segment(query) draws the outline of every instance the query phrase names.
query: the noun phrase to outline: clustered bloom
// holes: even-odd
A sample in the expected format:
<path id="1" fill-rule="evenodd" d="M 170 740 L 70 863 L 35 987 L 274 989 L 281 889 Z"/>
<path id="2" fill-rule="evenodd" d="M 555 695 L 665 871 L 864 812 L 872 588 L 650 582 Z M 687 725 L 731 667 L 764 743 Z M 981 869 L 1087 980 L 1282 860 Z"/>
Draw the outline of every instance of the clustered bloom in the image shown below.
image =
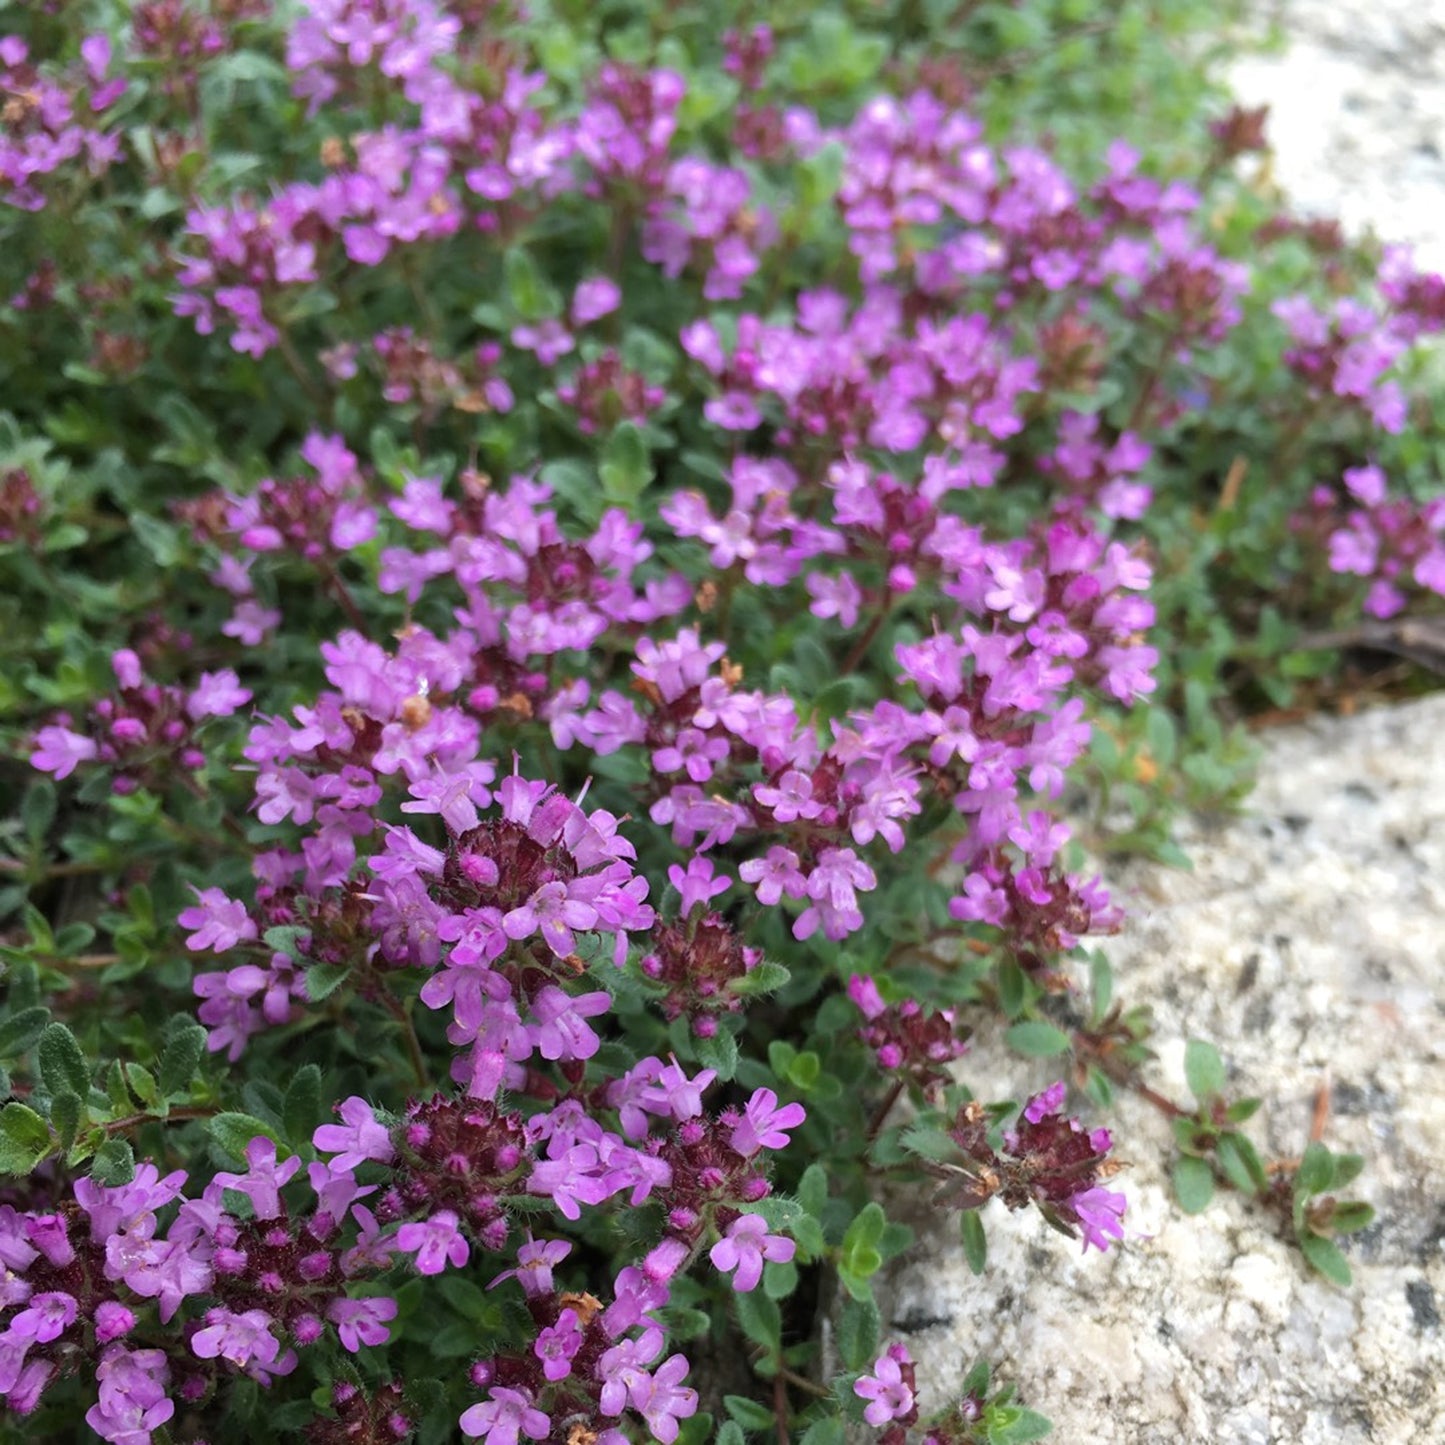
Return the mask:
<path id="1" fill-rule="evenodd" d="M 962 1106 L 948 1132 L 965 1155 L 966 1182 L 957 1186 L 955 1202 L 964 1208 L 978 1208 L 991 1197 L 999 1197 L 1012 1211 L 1034 1204 L 1051 1225 L 1102 1251 L 1123 1236 L 1122 1218 L 1127 1205 L 1126 1195 L 1102 1188 L 1099 1182 L 1112 1176 L 1119 1166 L 1107 1157 L 1113 1143 L 1108 1129 L 1086 1130 L 1079 1120 L 1063 1113 L 1066 1089 L 1060 1081 L 1028 1100 L 1013 1129 L 1004 1134 L 1002 1153 L 995 1151 L 988 1140 L 989 1125 L 984 1108 L 974 1100 Z"/>
<path id="2" fill-rule="evenodd" d="M 1331 572 L 1361 577 L 1370 583 L 1363 602 L 1363 610 L 1373 618 L 1388 619 L 1403 611 L 1414 588 L 1445 596 L 1445 499 L 1437 498 L 1421 503 L 1390 494 L 1387 478 L 1379 465 L 1367 464 L 1344 470 L 1341 489 L 1322 484 L 1311 492 L 1311 511 L 1296 519 L 1296 531 L 1326 552 Z"/>
<path id="3" fill-rule="evenodd" d="M 267 1033 L 314 1022 L 333 989 L 404 1022 L 420 1089 L 391 1115 L 353 1094 L 311 1136 L 313 1163 L 260 1136 L 198 1192 L 148 1162 L 115 1188 L 58 1173 L 43 1208 L 0 1207 L 0 1396 L 25 1415 L 63 1375 L 94 1369 L 89 1425 L 105 1440 L 140 1445 L 239 1375 L 269 1386 L 324 1339 L 350 1354 L 385 1345 L 401 1309 L 377 1276 L 405 1270 L 429 1283 L 490 1257 L 525 1340 L 471 1365 L 461 1432 L 492 1444 L 673 1442 L 700 1402 L 665 1331 L 676 1280 L 695 1265 L 716 1291 L 755 1292 L 809 1247 L 772 1191 L 772 1157 L 818 1121 L 728 1060 L 740 1014 L 787 975 L 770 940 L 829 955 L 868 928 L 876 899 L 932 862 L 955 865 L 945 929 L 994 944 L 1044 986 L 1054 958 L 1122 919 L 1100 882 L 1064 871 L 1068 829 L 1050 811 L 1089 744 L 1091 703 L 1133 704 L 1155 690 L 1151 567 L 1137 535 L 1166 472 L 1147 439 L 1189 412 L 1199 368 L 1238 323 L 1249 275 L 1207 243 L 1203 198 L 1116 143 L 1087 188 L 1038 148 L 996 145 L 936 85 L 873 98 L 838 125 L 773 103 L 774 31 L 765 23 L 723 37 L 724 67 L 737 91 L 730 158 L 687 148 L 696 127 L 682 74 L 610 58 L 576 85 L 556 86 L 482 0 L 304 0 L 279 21 L 290 88 L 322 131 L 314 168 L 243 188 L 191 168 L 206 157 L 204 70 L 270 9 L 265 0 L 143 0 L 130 8 L 129 58 L 182 120 L 134 145 L 154 203 L 179 194 L 174 234 L 154 261 L 176 315 L 230 347 L 239 376 L 284 364 L 325 402 L 294 458 L 173 505 L 232 609 L 218 631 L 242 660 L 274 636 L 299 577 L 346 620 L 318 646 L 323 683 L 252 718 L 240 753 L 253 780 L 251 884 L 197 885 L 179 917 L 209 1049 L 234 1064 Z M 245 665 L 151 681 L 195 639 L 155 624 L 112 657 L 116 690 L 39 728 L 30 761 L 58 780 L 105 769 L 114 791 L 203 788 L 210 739 L 253 702 Z M 995 1195 L 1101 1250 L 1124 1236 L 1109 1135 L 1065 1114 L 1061 1083 L 1030 1099 L 1000 1145 L 980 1104 L 953 1119 L 955 1205 L 973 1210 Z M 106 38 L 86 36 L 68 67 L 37 62 L 18 37 L 0 37 L 0 202 L 36 211 L 121 158 L 112 110 L 129 86 Z M 1389 253 L 1378 301 L 1280 301 L 1285 366 L 1318 403 L 1397 432 L 1406 418 L 1397 367 L 1416 338 L 1445 329 L 1445 283 Z M 1389 500 L 1381 468 L 1353 466 L 1299 524 L 1339 573 L 1369 578 L 1372 615 L 1397 614 L 1409 583 L 1445 595 L 1445 508 Z M 858 973 L 846 987 L 877 1065 L 934 1101 L 967 1038 L 958 1019 Z M 340 1381 L 315 1440 L 400 1440 L 412 1429 L 403 1383 Z M 569 1239 L 535 1236 L 643 1208 L 654 1233 L 595 1295 Z M 918 1420 L 912 1360 L 895 1344 L 852 1387 L 889 1445 Z M 775 267 L 827 251 L 776 198 L 821 186 L 834 159 L 832 267 L 794 286 Z M 50 506 L 26 471 L 0 475 L 0 544 L 38 545 Z M 426 316 L 430 262 L 470 277 L 483 261 L 462 349 Z M 1122 425 L 1106 394 L 1122 343 L 1159 332 L 1157 367 Z M 980 526 L 980 491 L 1017 495 L 1043 481 L 1048 490 L 1016 537 Z M 407 459 L 360 454 L 355 417 L 380 412 L 416 443 Z M 553 222 L 584 206 L 608 213 L 606 251 L 551 243 Z M 47 257 L 8 304 L 40 311 L 71 283 Z M 427 463 L 438 429 L 462 420 L 480 439 L 464 464 Z M 638 1000 L 662 1014 L 652 1054 L 620 1056 Z M 361 303 L 400 275 L 420 314 L 365 316 Z M 798 633 L 795 655 L 748 641 L 759 609 Z M 557 436 L 598 440 L 597 474 L 549 451 Z M 114 336 L 96 347 L 108 378 L 140 365 Z M 1239 117 L 1220 145 L 1250 142 Z"/>
<path id="4" fill-rule="evenodd" d="M 377 1192 L 334 1162 L 311 1164 L 308 1171 L 314 1202 L 309 1212 L 295 1210 L 281 1195 L 303 1166 L 298 1156 L 281 1161 L 275 1143 L 259 1135 L 246 1146 L 244 1172 L 220 1172 L 196 1195 L 187 1195 L 184 1170 L 162 1177 L 154 1164 L 141 1164 L 130 1183 L 111 1187 L 78 1178 L 60 1208 L 51 1213 L 0 1206 L 0 1257 L 6 1272 L 0 1310 L 0 1394 L 19 1415 L 33 1411 L 45 1390 L 86 1358 L 85 1333 L 92 1325 L 103 1351 L 94 1366 L 98 1395 L 85 1420 L 104 1440 L 133 1445 L 172 1418 L 179 1398 L 192 1406 L 210 1397 L 225 1377 L 241 1372 L 264 1384 L 297 1368 L 298 1350 L 316 1344 L 330 1321 L 345 1351 L 386 1343 L 398 1304 L 388 1296 L 352 1296 L 350 1288 L 387 1264 L 379 1248 L 348 1247 L 345 1227 L 349 1209 L 363 1239 L 376 1220 L 357 1200 Z M 179 1318 L 195 1327 L 174 1330 L 164 1348 L 133 1347 L 128 1340 L 154 1309 L 162 1326 Z M 369 1158 L 384 1158 L 371 1138 Z"/>
<path id="5" fill-rule="evenodd" d="M 118 690 L 114 695 L 95 700 L 80 732 L 71 726 L 72 718 L 63 715 L 38 731 L 31 764 L 61 780 L 83 765 L 98 761 L 112 770 L 111 787 L 118 795 L 156 784 L 179 772 L 195 772 L 205 768 L 208 758 L 197 734 L 209 718 L 229 718 L 246 705 L 252 697 L 231 668 L 202 673 L 189 688 L 146 681 L 141 660 L 132 648 L 116 650 L 111 659 Z"/>

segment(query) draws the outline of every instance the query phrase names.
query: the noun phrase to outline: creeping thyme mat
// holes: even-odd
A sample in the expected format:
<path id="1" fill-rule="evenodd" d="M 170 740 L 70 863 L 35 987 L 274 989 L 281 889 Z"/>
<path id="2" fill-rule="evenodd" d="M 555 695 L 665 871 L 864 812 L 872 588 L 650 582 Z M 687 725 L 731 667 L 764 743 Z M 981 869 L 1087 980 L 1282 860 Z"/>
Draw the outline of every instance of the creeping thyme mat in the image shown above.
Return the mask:
<path id="1" fill-rule="evenodd" d="M 1259 118 L 1215 98 L 1197 64 L 1211 7 L 1081 1 L 775 8 L 413 0 L 58 2 L 0 6 L 0 715 L 15 816 L 1 825 L 0 1432 L 7 1441 L 351 1441 L 840 1445 L 850 1427 L 942 1445 L 1039 1439 L 1050 1407 L 979 1361 L 950 1400 L 924 1417 L 913 1359 L 874 1290 L 913 1242 L 891 1198 L 949 1217 L 982 1311 L 990 1308 L 989 1228 L 1001 1205 L 1094 1258 L 1138 1241 L 1111 1121 L 1121 1092 L 1166 1118 L 1176 1208 L 1197 1213 L 1227 1190 L 1289 1244 L 1291 1265 L 1349 1289 L 1348 1243 L 1373 1217 L 1349 1189 L 1366 1160 L 1332 1148 L 1327 1110 L 1288 1154 L 1260 1148 L 1271 1103 L 1231 1087 L 1227 1039 L 1163 1039 L 1101 939 L 1131 926 L 1084 854 L 1178 861 L 1182 810 L 1232 808 L 1249 788 L 1248 720 L 1416 692 L 1438 659 L 1445 548 L 1431 349 L 1445 322 L 1445 280 L 1286 214 L 1236 163 L 1260 148 Z M 1018 1088 L 973 1066 L 969 1038 L 990 1029 L 1025 1063 Z M 1178 1044 L 1186 1088 L 1163 1093 L 1150 1059 Z"/>

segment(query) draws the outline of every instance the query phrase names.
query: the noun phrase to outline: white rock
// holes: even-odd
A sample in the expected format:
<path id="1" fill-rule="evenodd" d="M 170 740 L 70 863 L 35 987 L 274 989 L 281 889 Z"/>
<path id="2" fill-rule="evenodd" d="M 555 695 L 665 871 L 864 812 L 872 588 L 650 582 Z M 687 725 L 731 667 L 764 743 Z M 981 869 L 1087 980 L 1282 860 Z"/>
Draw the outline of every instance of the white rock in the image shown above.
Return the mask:
<path id="1" fill-rule="evenodd" d="M 1132 918 L 1110 949 L 1120 999 L 1154 1004 L 1159 1060 L 1145 1074 L 1150 1085 L 1185 1103 L 1182 1041 L 1191 1034 L 1216 1041 L 1230 1066 L 1230 1091 L 1267 1100 L 1248 1128 L 1265 1156 L 1296 1157 L 1308 1137 L 1317 1088 L 1328 1079 L 1333 1099 L 1324 1142 L 1366 1155 L 1366 1169 L 1350 1192 L 1375 1204 L 1380 1217 L 1368 1231 L 1343 1241 L 1357 1280 L 1343 1291 L 1310 1273 L 1269 1212 L 1226 1192 L 1198 1217 L 1183 1217 L 1168 1197 L 1169 1125 L 1149 1106 L 1122 1091 L 1111 1125 L 1131 1169 L 1112 1184 L 1129 1194 L 1132 1238 L 1123 1249 L 1085 1256 L 1034 1217 L 988 1208 L 989 1272 L 977 1281 L 963 1262 L 954 1219 L 914 1218 L 920 1243 L 883 1278 L 885 1325 L 914 1352 L 925 1407 L 944 1405 L 971 1361 L 983 1355 L 1020 1386 L 1022 1401 L 1054 1418 L 1057 1441 L 1095 1445 L 1402 1445 L 1445 1440 L 1445 902 L 1445 696 L 1265 734 L 1259 784 L 1246 817 L 1227 825 L 1194 822 L 1185 829 L 1192 873 L 1132 864 L 1113 881 Z M 1020 1097 L 1051 1082 L 1048 1066 L 1015 1059 L 987 1032 L 959 1067 L 980 1097 Z"/>
<path id="2" fill-rule="evenodd" d="M 1225 79 L 1244 105 L 1270 105 L 1267 134 L 1275 154 L 1274 175 L 1297 210 L 1306 215 L 1336 217 L 1354 235 L 1373 230 L 1383 241 L 1411 243 L 1421 266 L 1445 270 L 1445 0 L 1277 0 L 1254 7 L 1260 24 L 1277 17 L 1288 40 L 1283 55 L 1243 56 L 1228 69 Z"/>

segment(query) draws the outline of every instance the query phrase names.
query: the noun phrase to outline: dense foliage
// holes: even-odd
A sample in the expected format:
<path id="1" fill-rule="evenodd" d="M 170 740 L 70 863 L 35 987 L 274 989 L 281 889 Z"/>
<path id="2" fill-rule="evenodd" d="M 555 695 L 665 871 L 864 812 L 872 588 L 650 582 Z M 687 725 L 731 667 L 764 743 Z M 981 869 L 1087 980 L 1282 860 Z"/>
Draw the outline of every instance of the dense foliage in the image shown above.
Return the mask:
<path id="1" fill-rule="evenodd" d="M 490 0 L 62 0 L 0 6 L 0 716 L 14 819 L 1 825 L 0 1383 L 6 1439 L 71 1438 L 81 1418 L 106 1441 L 557 1441 L 841 1440 L 846 1420 L 949 1445 L 1033 1440 L 1046 1426 L 978 1367 L 943 1416 L 920 1423 L 907 1351 L 883 1337 L 871 1281 L 910 1241 L 878 1200 L 889 1180 L 928 1188 L 985 1270 L 984 1206 L 997 1199 L 1100 1251 L 1127 1239 L 1127 1201 L 1098 1112 L 1147 1059 L 1148 1010 L 1116 1003 L 1106 954 L 1082 941 L 1128 926 L 1078 846 L 1174 856 L 1168 822 L 1181 805 L 1225 807 L 1248 785 L 1243 715 L 1341 694 L 1445 588 L 1445 515 L 1429 377 L 1445 282 L 1284 215 L 1249 170 L 1261 119 L 1214 103 L 1200 31 L 1216 6 L 1073 0 L 800 4 L 494 3 Z M 1258 1198 L 1326 1275 L 1349 1278 L 1335 1239 L 1369 1217 L 1336 1195 L 1360 1165 L 1317 1144 L 1289 1171 L 1264 1170 L 1214 1049 L 1194 1041 L 1175 1177 L 1185 1209 L 1226 1184 Z M 1041 1065 L 1035 1094 L 1010 1103 L 958 1061 L 985 1013 Z"/>

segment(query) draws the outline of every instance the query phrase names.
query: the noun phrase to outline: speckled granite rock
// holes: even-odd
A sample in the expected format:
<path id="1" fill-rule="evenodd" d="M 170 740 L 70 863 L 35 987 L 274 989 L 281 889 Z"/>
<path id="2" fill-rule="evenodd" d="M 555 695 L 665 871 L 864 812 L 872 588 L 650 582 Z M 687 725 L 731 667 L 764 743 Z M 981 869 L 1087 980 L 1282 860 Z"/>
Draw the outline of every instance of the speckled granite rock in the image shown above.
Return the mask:
<path id="1" fill-rule="evenodd" d="M 953 1231 L 930 1217 L 913 1221 L 921 1240 L 884 1280 L 885 1319 L 916 1355 L 925 1407 L 943 1403 L 971 1360 L 985 1355 L 1020 1384 L 1023 1401 L 1053 1417 L 1059 1444 L 1378 1445 L 1445 1441 L 1445 841 L 1445 696 L 1408 705 L 1269 733 L 1249 816 L 1223 826 L 1194 825 L 1184 841 L 1196 865 L 1192 874 L 1136 864 L 1113 880 L 1132 917 L 1124 935 L 1110 942 L 1118 998 L 1155 1004 L 1159 1058 L 1145 1075 L 1156 1088 L 1184 1101 L 1183 1040 L 1192 1033 L 1218 1042 L 1231 1068 L 1231 1089 L 1267 1100 L 1249 1130 L 1269 1156 L 1294 1156 L 1304 1145 L 1320 1080 L 1332 1081 L 1333 1107 L 1324 1142 L 1367 1155 L 1366 1171 L 1350 1192 L 1373 1202 L 1380 1215 L 1370 1230 L 1343 1242 L 1356 1273 L 1355 1287 L 1341 1291 L 1310 1273 L 1264 1212 L 1227 1193 L 1194 1219 L 1179 1214 L 1167 1194 L 1168 1124 L 1146 1104 L 1122 1095 L 1115 1123 L 1134 1237 L 1123 1249 L 1085 1256 L 1034 1218 L 989 1206 L 990 1269 L 981 1281 L 970 1276 Z M 980 1039 L 962 1071 L 984 1097 L 1020 1096 L 1048 1082 L 1047 1065 L 1010 1058 L 994 1039 Z"/>
<path id="2" fill-rule="evenodd" d="M 1232 65 L 1224 78 L 1245 105 L 1271 105 L 1267 134 L 1276 156 L 1275 176 L 1297 208 L 1307 214 L 1337 217 L 1356 235 L 1372 228 L 1383 241 L 1412 243 L 1419 264 L 1445 270 L 1445 4 L 1440 0 L 1259 0 L 1255 13 L 1261 22 L 1278 17 L 1289 44 L 1281 56 L 1245 56 Z"/>

